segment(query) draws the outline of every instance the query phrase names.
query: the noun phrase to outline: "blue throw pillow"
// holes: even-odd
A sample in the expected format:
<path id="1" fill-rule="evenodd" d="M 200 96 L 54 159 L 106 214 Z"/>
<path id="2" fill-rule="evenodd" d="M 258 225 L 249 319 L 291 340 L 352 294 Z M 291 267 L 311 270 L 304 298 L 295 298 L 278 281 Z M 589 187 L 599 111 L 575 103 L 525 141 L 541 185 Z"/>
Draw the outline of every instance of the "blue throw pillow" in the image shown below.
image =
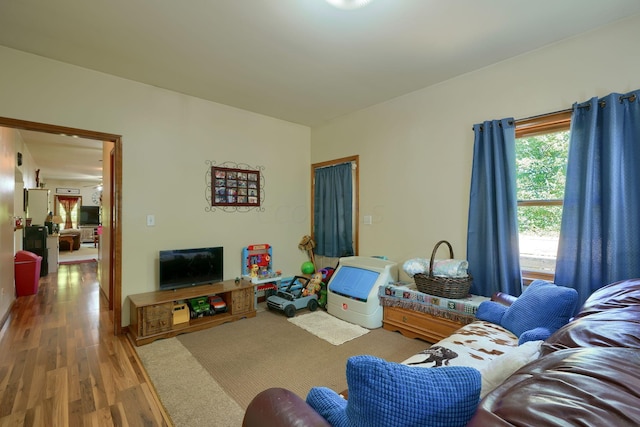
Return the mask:
<path id="1" fill-rule="evenodd" d="M 307 397 L 307 403 L 319 413 L 334 427 L 353 427 L 358 426 L 377 427 L 433 426 L 452 427 L 465 426 L 474 414 L 478 405 L 481 386 L 481 375 L 475 368 L 458 366 L 431 368 L 414 367 L 386 361 L 372 356 L 363 355 L 348 358 L 346 371 L 349 394 L 347 401 L 328 388 L 318 387 L 311 389 Z"/>
<path id="2" fill-rule="evenodd" d="M 507 309 L 502 317 L 501 325 L 516 335 L 521 338 L 520 344 L 529 340 L 546 339 L 558 329 L 566 324 L 572 317 L 578 301 L 578 295 L 575 289 L 559 286 L 543 280 L 536 280 L 529 285 L 522 294 Z M 522 334 L 528 331 L 533 331 L 522 338 Z"/>
<path id="3" fill-rule="evenodd" d="M 479 305 L 475 315 L 477 319 L 500 325 L 502 324 L 502 319 L 508 307 L 502 304 L 492 301 L 484 301 Z"/>

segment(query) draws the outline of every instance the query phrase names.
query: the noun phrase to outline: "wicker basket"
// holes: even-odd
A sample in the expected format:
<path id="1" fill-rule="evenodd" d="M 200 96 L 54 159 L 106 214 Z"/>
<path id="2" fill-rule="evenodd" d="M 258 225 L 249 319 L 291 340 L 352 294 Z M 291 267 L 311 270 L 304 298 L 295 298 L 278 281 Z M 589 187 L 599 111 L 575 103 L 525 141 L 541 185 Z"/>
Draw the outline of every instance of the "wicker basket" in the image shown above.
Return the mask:
<path id="1" fill-rule="evenodd" d="M 422 273 L 418 273 L 414 275 L 416 286 L 419 291 L 427 294 L 446 298 L 457 299 L 467 297 L 472 283 L 472 279 L 471 275 L 461 278 L 442 277 L 433 275 L 433 267 L 436 253 L 440 245 L 444 243 L 449 247 L 450 258 L 453 259 L 454 255 L 451 244 L 444 239 L 436 244 L 432 252 L 429 267 L 429 274 Z"/>

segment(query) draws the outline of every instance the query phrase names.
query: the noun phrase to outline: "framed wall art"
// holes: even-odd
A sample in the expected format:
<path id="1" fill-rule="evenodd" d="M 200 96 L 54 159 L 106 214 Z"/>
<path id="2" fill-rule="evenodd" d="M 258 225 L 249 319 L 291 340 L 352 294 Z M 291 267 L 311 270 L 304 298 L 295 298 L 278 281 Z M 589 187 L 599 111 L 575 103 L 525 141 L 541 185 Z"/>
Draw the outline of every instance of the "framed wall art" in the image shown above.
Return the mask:
<path id="1" fill-rule="evenodd" d="M 56 188 L 56 194 L 80 194 L 80 189 L 76 188 Z"/>
<path id="2" fill-rule="evenodd" d="M 260 171 L 213 166 L 211 167 L 211 183 L 212 193 L 211 202 L 212 206 L 237 206 L 260 207 L 261 198 Z"/>

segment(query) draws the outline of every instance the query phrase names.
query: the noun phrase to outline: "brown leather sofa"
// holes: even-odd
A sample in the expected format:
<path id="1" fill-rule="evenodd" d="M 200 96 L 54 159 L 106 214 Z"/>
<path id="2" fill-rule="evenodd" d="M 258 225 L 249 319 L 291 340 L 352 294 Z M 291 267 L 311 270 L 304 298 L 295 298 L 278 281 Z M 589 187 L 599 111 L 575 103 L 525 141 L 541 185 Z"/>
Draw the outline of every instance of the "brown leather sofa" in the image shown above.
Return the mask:
<path id="1" fill-rule="evenodd" d="M 474 416 L 468 425 L 472 427 L 501 426 L 639 426 L 640 420 L 640 278 L 610 284 L 593 293 L 572 321 L 557 331 L 542 344 L 540 357 L 512 374 L 504 382 L 482 399 Z M 300 397 L 285 389 L 273 387 L 257 395 L 247 408 L 243 423 L 244 427 L 297 426 L 328 426 L 329 424 Z"/>

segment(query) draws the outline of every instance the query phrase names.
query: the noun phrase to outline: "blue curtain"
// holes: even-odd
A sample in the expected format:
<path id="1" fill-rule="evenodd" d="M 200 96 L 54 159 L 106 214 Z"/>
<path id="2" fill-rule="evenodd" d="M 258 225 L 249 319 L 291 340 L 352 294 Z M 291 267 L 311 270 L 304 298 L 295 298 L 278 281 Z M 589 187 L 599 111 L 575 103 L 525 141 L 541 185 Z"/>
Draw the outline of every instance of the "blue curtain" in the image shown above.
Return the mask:
<path id="1" fill-rule="evenodd" d="M 613 93 L 601 99 L 593 98 L 586 103 L 574 104 L 571 129 L 565 195 L 556 269 L 555 283 L 575 288 L 579 294 L 581 303 L 595 290 L 613 281 L 640 277 L 640 99 L 640 90 L 623 95 Z"/>
<path id="2" fill-rule="evenodd" d="M 315 253 L 322 256 L 332 257 L 353 256 L 353 244 L 352 217 L 353 213 L 352 202 L 352 166 L 350 162 L 318 169 L 315 172 L 314 219 L 314 235 L 316 244 Z"/>
<path id="3" fill-rule="evenodd" d="M 515 143 L 515 124 L 512 118 L 474 124 L 475 138 L 470 197 L 467 243 L 467 259 L 469 263 L 469 272 L 473 277 L 472 294 L 490 296 L 499 290 L 517 296 L 522 292 L 522 282 L 520 270 L 517 217 Z"/>

